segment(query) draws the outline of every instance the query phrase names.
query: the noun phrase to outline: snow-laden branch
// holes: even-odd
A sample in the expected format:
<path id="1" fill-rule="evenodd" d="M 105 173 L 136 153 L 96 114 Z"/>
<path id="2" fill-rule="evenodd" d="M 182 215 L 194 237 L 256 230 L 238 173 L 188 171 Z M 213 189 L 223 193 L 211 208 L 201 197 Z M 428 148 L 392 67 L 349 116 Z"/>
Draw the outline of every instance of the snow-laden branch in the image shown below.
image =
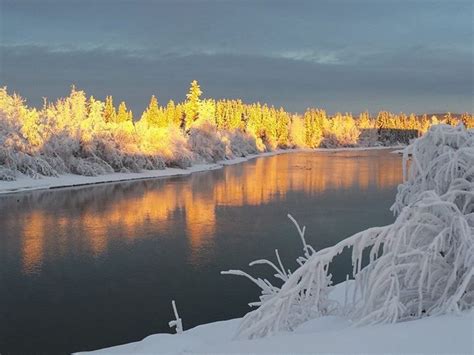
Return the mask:
<path id="1" fill-rule="evenodd" d="M 176 305 L 174 300 L 172 300 L 172 306 L 175 318 L 176 319 L 169 322 L 169 327 L 171 328 L 175 327 L 176 328 L 176 332 L 177 334 L 181 334 L 183 332 L 182 319 L 180 318 L 178 314 Z"/>
<path id="2" fill-rule="evenodd" d="M 291 330 L 306 320 L 329 314 L 343 315 L 352 319 L 356 325 L 395 322 L 472 308 L 474 301 L 474 130 L 467 130 L 462 126 L 454 127 L 440 125 L 431 128 L 429 132 L 405 149 L 403 161 L 404 169 L 404 182 L 400 186 L 392 209 L 397 216 L 394 224 L 368 229 L 358 233 L 328 248 L 316 252 L 304 241 L 305 230 L 289 215 L 296 227 L 303 243 L 304 256 L 298 258 L 299 268 L 292 273 L 284 270 L 277 252 L 278 267 L 270 261 L 257 261 L 269 265 L 277 271 L 276 277 L 284 282 L 281 287 L 274 286 L 267 280 L 257 279 L 246 273 L 234 270 L 226 273 L 246 276 L 262 288 L 259 307 L 245 316 L 238 330 L 238 337 L 249 338 L 259 337 L 285 330 Z M 328 298 L 332 287 L 331 276 L 328 272 L 329 264 L 346 248 L 352 249 L 352 258 L 354 286 L 346 290 L 345 305 L 340 305 Z M 362 256 L 367 251 L 369 256 L 368 265 L 362 266 Z"/>

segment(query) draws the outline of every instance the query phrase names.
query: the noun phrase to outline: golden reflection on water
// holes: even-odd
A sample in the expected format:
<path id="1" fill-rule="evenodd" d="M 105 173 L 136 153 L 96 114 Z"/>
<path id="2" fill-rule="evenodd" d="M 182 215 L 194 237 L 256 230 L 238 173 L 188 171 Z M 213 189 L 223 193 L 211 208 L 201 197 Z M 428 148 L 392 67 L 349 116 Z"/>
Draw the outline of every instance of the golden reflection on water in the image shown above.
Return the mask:
<path id="1" fill-rule="evenodd" d="M 23 256 L 22 261 L 24 272 L 34 272 L 39 269 L 40 269 L 43 257 L 45 237 L 46 228 L 45 227 L 45 215 L 39 211 L 33 211 L 28 218 L 28 222 L 24 224 L 22 243 Z"/>
<path id="2" fill-rule="evenodd" d="M 240 207 L 248 205 L 255 206 L 284 200 L 289 191 L 302 192 L 308 195 L 316 195 L 332 189 L 342 190 L 355 188 L 364 191 L 372 187 L 379 189 L 393 188 L 401 182 L 401 165 L 400 158 L 390 153 L 350 152 L 327 153 L 285 154 L 269 158 L 258 159 L 251 162 L 208 173 L 196 174 L 186 178 L 169 180 L 141 181 L 121 188 L 115 184 L 78 190 L 50 192 L 52 201 L 48 202 L 46 197 L 32 210 L 25 211 L 26 215 L 23 223 L 21 253 L 23 273 L 35 273 L 39 271 L 45 254 L 50 249 L 63 256 L 71 249 L 99 256 L 105 252 L 113 238 L 129 242 L 143 235 L 140 231 L 145 225 L 158 226 L 160 230 L 168 231 L 174 228 L 172 214 L 183 213 L 185 222 L 185 231 L 193 253 L 212 241 L 216 226 L 216 206 Z M 65 212 L 59 216 L 43 207 L 49 203 L 54 203 Z"/>

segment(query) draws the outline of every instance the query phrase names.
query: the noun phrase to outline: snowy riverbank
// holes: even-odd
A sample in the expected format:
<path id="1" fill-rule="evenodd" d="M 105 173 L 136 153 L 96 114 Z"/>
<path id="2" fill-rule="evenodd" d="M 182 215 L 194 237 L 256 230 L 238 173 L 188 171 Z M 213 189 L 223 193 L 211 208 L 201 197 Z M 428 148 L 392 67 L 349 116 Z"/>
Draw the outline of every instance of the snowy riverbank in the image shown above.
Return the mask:
<path id="1" fill-rule="evenodd" d="M 168 168 L 160 170 L 148 170 L 137 173 L 114 173 L 95 176 L 86 176 L 69 174 L 61 175 L 58 177 L 48 177 L 44 176 L 38 179 L 35 179 L 24 175 L 19 177 L 13 181 L 0 181 L 0 194 L 9 194 L 27 191 L 73 187 L 106 183 L 145 179 L 168 177 L 187 175 L 197 172 L 219 169 L 227 165 L 231 165 L 241 163 L 256 158 L 301 151 L 320 151 L 329 152 L 350 150 L 352 151 L 388 149 L 398 149 L 401 147 L 362 147 L 360 148 L 341 148 L 327 149 L 323 148 L 317 149 L 295 149 L 279 150 L 257 154 L 254 154 L 243 157 L 227 160 L 220 161 L 216 163 L 206 164 L 196 164 L 187 169 L 173 168 Z"/>
<path id="2" fill-rule="evenodd" d="M 364 353 L 445 354 L 472 354 L 474 350 L 473 340 L 474 328 L 474 310 L 457 315 L 448 315 L 425 318 L 413 321 L 382 325 L 361 327 L 352 327 L 350 321 L 341 317 L 329 316 L 315 319 L 304 323 L 297 327 L 294 332 L 286 332 L 256 340 L 234 340 L 241 318 L 201 325 L 178 334 L 157 334 L 147 337 L 141 341 L 91 352 L 95 354 L 180 354 L 184 353 L 201 354 L 223 354 L 236 353 L 245 354 L 249 353 L 282 354 L 315 353 L 342 353 L 347 354 Z M 333 299 L 343 302 L 345 289 L 344 283 L 336 286 L 331 294 Z M 182 314 L 184 323 L 187 315 Z"/>

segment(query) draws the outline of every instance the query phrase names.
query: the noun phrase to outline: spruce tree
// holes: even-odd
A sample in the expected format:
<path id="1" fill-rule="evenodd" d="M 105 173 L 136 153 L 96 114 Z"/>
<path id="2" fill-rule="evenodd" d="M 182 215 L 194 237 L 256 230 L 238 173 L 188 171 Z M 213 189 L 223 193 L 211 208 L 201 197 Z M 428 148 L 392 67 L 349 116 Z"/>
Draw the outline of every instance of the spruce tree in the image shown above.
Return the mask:
<path id="1" fill-rule="evenodd" d="M 148 107 L 144 112 L 142 116 L 142 120 L 143 119 L 150 125 L 158 126 L 162 125 L 162 122 L 160 122 L 160 111 L 157 98 L 153 95 L 150 100 L 149 106 Z"/>
<path id="2" fill-rule="evenodd" d="M 113 97 L 111 96 L 107 96 L 106 99 L 105 107 L 104 112 L 104 121 L 107 123 L 116 122 L 116 117 L 117 115 L 116 110 L 113 103 Z"/>
<path id="3" fill-rule="evenodd" d="M 194 121 L 198 119 L 199 115 L 200 97 L 203 94 L 198 83 L 195 79 L 191 82 L 191 86 L 187 95 L 186 94 L 187 99 L 185 105 L 185 129 L 188 130 Z"/>
<path id="4" fill-rule="evenodd" d="M 117 123 L 121 123 L 129 121 L 131 122 L 132 120 L 131 112 L 128 111 L 126 105 L 127 104 L 123 101 L 122 101 L 119 106 L 117 115 L 116 120 Z"/>
<path id="5" fill-rule="evenodd" d="M 288 146 L 289 142 L 289 130 L 290 118 L 287 112 L 282 108 L 280 108 L 277 113 L 276 125 L 276 130 L 277 142 L 278 146 L 284 148 Z"/>

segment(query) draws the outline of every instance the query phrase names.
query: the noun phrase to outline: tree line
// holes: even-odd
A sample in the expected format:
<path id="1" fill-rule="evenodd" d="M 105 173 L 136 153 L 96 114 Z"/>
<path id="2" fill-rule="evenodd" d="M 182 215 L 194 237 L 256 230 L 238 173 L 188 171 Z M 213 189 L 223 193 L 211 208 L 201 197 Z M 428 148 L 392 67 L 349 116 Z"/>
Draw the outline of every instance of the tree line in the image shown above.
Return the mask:
<path id="1" fill-rule="evenodd" d="M 339 145 L 346 146 L 357 145 L 361 131 L 367 129 L 387 129 L 414 130 L 424 133 L 432 124 L 445 123 L 452 125 L 456 125 L 462 122 L 468 129 L 474 127 L 474 119 L 472 114 L 464 113 L 460 115 L 444 114 L 440 117 L 427 114 L 417 115 L 413 113 L 409 114 L 384 111 L 372 116 L 367 111 L 355 116 L 350 113 L 337 113 L 331 116 L 321 109 L 309 108 L 302 114 L 290 113 L 283 108 L 257 103 L 247 104 L 238 99 L 201 99 L 202 91 L 197 81 L 193 81 L 184 102 L 176 104 L 172 99 L 164 106 L 159 105 L 157 98 L 153 95 L 148 106 L 137 121 L 141 123 L 145 123 L 149 126 L 161 128 L 174 126 L 187 131 L 198 119 L 205 120 L 213 124 L 219 130 L 239 130 L 249 133 L 257 140 L 261 147 L 266 149 L 283 148 L 294 146 L 315 148 L 321 146 Z M 117 111 L 114 105 L 112 96 L 107 96 L 102 116 L 105 122 L 121 123 L 126 122 L 135 122 L 132 112 L 127 110 L 125 102 L 120 103 Z"/>
<path id="2" fill-rule="evenodd" d="M 221 99 L 203 98 L 203 93 L 197 81 L 193 81 L 183 102 L 176 103 L 171 100 L 164 105 L 160 104 L 156 96 L 151 97 L 149 104 L 140 116 L 135 116 L 123 101 L 116 106 L 112 96 L 107 96 L 105 101 L 98 100 L 73 86 L 69 95 L 54 102 L 45 101 L 41 109 L 31 108 L 18 94 L 9 94 L 6 88 L 0 88 L 0 177 L 9 178 L 17 171 L 29 174 L 51 175 L 67 172 L 89 175 L 94 175 L 112 171 L 134 171 L 172 166 L 187 167 L 194 161 L 213 161 L 262 151 L 295 147 L 306 148 L 369 145 L 380 144 L 378 134 L 365 134 L 382 129 L 415 130 L 424 133 L 432 124 L 443 123 L 454 125 L 462 123 L 469 128 L 474 127 L 473 114 L 452 115 L 448 113 L 441 116 L 407 114 L 382 111 L 375 115 L 363 112 L 355 116 L 350 113 L 337 113 L 331 116 L 324 110 L 310 107 L 302 114 L 292 113 L 281 107 L 258 103 L 245 103 L 239 99 Z"/>

